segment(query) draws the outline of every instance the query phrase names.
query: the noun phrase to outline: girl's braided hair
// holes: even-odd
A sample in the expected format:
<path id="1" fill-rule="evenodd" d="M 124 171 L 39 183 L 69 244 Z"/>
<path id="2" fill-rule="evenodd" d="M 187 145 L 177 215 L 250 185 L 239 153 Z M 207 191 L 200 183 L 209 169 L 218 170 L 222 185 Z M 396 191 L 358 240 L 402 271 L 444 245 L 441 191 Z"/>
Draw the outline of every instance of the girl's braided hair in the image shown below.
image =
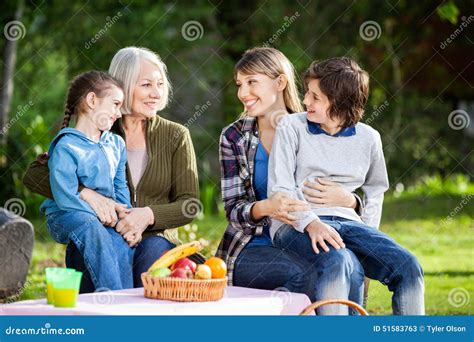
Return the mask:
<path id="1" fill-rule="evenodd" d="M 106 72 L 92 70 L 81 74 L 77 76 L 71 81 L 68 92 L 65 104 L 63 122 L 61 128 L 65 128 L 68 127 L 72 115 L 77 115 L 84 111 L 84 100 L 88 93 L 93 92 L 99 98 L 103 97 L 105 91 L 109 89 L 113 86 L 123 89 L 120 82 Z"/>

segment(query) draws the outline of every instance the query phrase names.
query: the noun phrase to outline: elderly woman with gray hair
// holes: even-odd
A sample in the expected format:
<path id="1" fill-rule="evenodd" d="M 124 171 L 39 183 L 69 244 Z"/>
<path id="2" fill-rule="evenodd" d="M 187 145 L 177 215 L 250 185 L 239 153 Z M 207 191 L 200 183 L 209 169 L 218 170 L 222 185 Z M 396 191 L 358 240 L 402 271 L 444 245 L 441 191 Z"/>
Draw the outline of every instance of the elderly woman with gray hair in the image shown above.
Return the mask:
<path id="1" fill-rule="evenodd" d="M 129 246 L 136 247 L 133 269 L 135 287 L 142 286 L 140 275 L 163 253 L 180 243 L 176 227 L 189 223 L 194 216 L 188 214 L 187 206 L 195 205 L 199 190 L 196 159 L 188 128 L 160 117 L 157 113 L 165 108 L 168 103 L 171 90 L 166 67 L 157 54 L 145 48 L 127 47 L 118 51 L 110 64 L 109 73 L 123 83 L 125 99 L 122 108 L 122 116 L 111 130 L 125 139 L 127 150 L 127 177 L 133 208 L 124 209 L 110 198 L 105 197 L 92 189 L 79 187 L 80 197 L 91 206 L 103 224 L 114 228 L 123 236 L 129 231 L 134 234 L 127 234 Z M 31 191 L 52 198 L 49 181 L 49 171 L 44 159 L 33 162 L 22 181 Z M 81 292 L 91 292 L 95 289 L 87 273 L 89 267 L 75 245 L 70 241 L 66 253 L 66 265 L 85 272 Z"/>

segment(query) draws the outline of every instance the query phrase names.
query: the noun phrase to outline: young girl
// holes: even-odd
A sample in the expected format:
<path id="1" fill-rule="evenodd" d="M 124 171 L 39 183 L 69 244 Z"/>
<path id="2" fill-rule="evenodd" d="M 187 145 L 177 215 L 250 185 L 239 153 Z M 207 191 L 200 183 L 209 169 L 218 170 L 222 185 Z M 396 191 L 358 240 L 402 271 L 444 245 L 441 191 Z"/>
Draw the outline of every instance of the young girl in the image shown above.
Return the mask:
<path id="1" fill-rule="evenodd" d="M 284 114 L 302 111 L 292 64 L 280 51 L 272 48 L 254 48 L 246 52 L 236 65 L 234 75 L 238 90 L 237 96 L 244 106 L 244 112 L 241 118 L 224 129 L 220 141 L 221 183 L 222 195 L 229 224 L 220 243 L 217 255 L 225 260 L 228 268 L 229 284 L 247 287 L 269 289 L 285 288 L 293 292 L 306 292 L 312 300 L 337 299 L 338 292 L 332 290 L 332 280 L 340 281 L 337 288 L 344 292 L 345 298 L 351 289 L 349 298 L 361 304 L 364 275 L 358 259 L 348 250 L 337 251 L 329 256 L 328 266 L 324 268 L 304 262 L 296 253 L 273 246 L 269 231 L 269 219 L 274 218 L 290 224 L 296 224 L 297 217 L 290 212 L 307 210 L 306 202 L 289 198 L 278 194 L 267 198 L 267 174 L 269 157 L 279 118 Z M 310 200 L 334 203 L 340 206 L 355 207 L 356 200 L 351 193 L 329 183 L 323 186 L 311 182 L 310 186 L 317 188 L 319 197 L 310 196 Z M 330 305 L 318 310 L 319 314 L 332 313 Z"/>
<path id="2" fill-rule="evenodd" d="M 124 96 L 120 83 L 110 75 L 97 71 L 90 71 L 77 76 L 71 83 L 65 105 L 65 114 L 62 128 L 51 144 L 49 151 L 50 184 L 54 200 L 48 199 L 43 202 L 41 209 L 46 215 L 48 228 L 55 241 L 66 245 L 70 240 L 75 244 L 83 256 L 96 290 L 113 290 L 133 287 L 132 273 L 133 251 L 125 240 L 132 240 L 133 236 L 126 235 L 122 236 L 111 227 L 103 226 L 93 209 L 79 196 L 79 187 L 87 187 L 123 205 L 123 209 L 130 207 L 130 195 L 126 180 L 126 151 L 124 139 L 108 131 L 116 120 L 121 117 L 120 109 Z M 76 128 L 67 128 L 72 115 L 77 117 Z"/>

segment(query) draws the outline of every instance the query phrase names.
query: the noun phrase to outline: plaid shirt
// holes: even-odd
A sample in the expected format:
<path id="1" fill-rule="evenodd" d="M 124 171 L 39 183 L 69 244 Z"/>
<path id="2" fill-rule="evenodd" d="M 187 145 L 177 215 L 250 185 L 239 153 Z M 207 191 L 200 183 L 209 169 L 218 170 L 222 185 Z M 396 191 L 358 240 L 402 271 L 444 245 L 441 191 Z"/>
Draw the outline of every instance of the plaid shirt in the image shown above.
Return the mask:
<path id="1" fill-rule="evenodd" d="M 257 201 L 253 184 L 254 159 L 259 141 L 257 119 L 250 117 L 245 117 L 224 128 L 221 135 L 220 142 L 219 156 L 221 168 L 221 189 L 227 220 L 230 222 L 219 245 L 216 255 L 226 262 L 228 270 L 228 284 L 232 286 L 234 265 L 238 256 L 253 236 L 262 234 L 264 226 L 271 223 L 269 219 L 265 218 L 257 222 L 251 218 L 251 207 Z"/>

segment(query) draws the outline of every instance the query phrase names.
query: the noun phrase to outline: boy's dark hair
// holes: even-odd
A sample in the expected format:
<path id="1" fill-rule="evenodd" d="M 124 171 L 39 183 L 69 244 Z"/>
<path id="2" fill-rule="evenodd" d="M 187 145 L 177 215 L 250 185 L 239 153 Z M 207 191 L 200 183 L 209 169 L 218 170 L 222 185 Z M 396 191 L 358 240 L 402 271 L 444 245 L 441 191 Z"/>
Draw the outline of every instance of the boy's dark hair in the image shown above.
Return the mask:
<path id="1" fill-rule="evenodd" d="M 105 72 L 92 70 L 81 74 L 77 76 L 71 81 L 65 103 L 64 117 L 61 129 L 62 128 L 68 127 L 72 115 L 77 115 L 81 113 L 84 100 L 88 93 L 93 92 L 100 98 L 104 97 L 104 92 L 114 86 L 123 89 L 121 82 Z"/>
<path id="2" fill-rule="evenodd" d="M 314 61 L 304 73 L 303 76 L 305 90 L 308 90 L 308 83 L 314 79 L 318 79 L 320 89 L 328 98 L 330 104 L 328 116 L 332 119 L 340 119 L 342 127 L 348 127 L 353 125 L 361 120 L 368 97 L 369 85 L 369 78 L 367 72 L 362 69 L 354 60 L 346 57 L 336 57 L 320 62 Z"/>

